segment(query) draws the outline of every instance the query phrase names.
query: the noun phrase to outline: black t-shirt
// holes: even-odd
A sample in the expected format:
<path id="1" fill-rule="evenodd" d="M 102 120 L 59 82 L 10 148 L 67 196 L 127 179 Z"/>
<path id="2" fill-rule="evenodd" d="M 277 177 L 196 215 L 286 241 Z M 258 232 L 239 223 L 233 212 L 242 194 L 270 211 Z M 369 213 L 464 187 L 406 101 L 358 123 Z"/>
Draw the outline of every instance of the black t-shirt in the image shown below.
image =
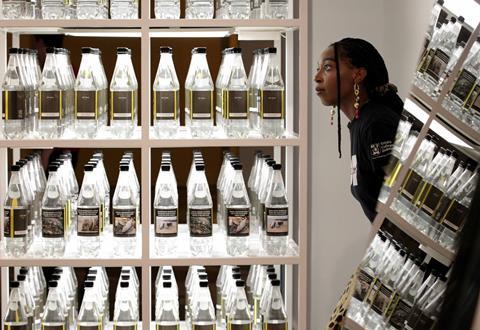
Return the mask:
<path id="1" fill-rule="evenodd" d="M 351 121 L 348 125 L 351 137 L 351 191 L 353 195 L 360 203 L 365 214 L 372 223 L 376 215 L 376 206 L 379 193 L 384 180 L 385 173 L 384 167 L 388 165 L 390 155 L 394 142 L 400 115 L 387 106 L 374 101 L 370 101 L 363 105 L 359 112 L 359 118 Z"/>

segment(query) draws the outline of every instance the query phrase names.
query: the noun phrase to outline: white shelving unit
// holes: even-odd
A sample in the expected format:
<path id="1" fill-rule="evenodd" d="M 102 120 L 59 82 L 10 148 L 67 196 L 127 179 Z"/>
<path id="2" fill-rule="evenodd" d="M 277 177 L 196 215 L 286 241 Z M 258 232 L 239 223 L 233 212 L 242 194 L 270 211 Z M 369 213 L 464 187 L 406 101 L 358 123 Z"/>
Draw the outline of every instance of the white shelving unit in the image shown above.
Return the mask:
<path id="1" fill-rule="evenodd" d="M 242 265 L 263 264 L 276 264 L 285 265 L 285 298 L 289 315 L 289 329 L 307 329 L 307 308 L 308 186 L 308 88 L 309 74 L 308 69 L 309 47 L 308 0 L 291 1 L 290 13 L 297 7 L 298 18 L 282 20 L 159 20 L 150 18 L 150 1 L 142 1 L 140 11 L 141 19 L 131 20 L 0 20 L 0 77 L 4 74 L 7 58 L 7 33 L 12 33 L 12 47 L 18 47 L 21 34 L 92 32 L 101 34 L 130 32 L 141 40 L 141 95 L 139 106 L 141 113 L 141 138 L 128 140 L 0 140 L 0 164 L 7 164 L 7 148 L 13 148 L 14 161 L 18 160 L 20 149 L 41 148 L 137 148 L 141 150 L 141 171 L 142 217 L 140 253 L 139 257 L 119 258 L 94 258 L 86 259 L 73 257 L 63 258 L 10 258 L 0 255 L 1 278 L 1 312 L 3 317 L 5 311 L 8 293 L 8 267 L 29 266 L 65 266 L 86 267 L 98 265 L 110 267 L 135 266 L 142 268 L 142 327 L 147 330 L 151 325 L 151 282 L 150 267 L 165 265 L 211 265 L 234 264 Z M 154 174 L 150 170 L 152 148 L 229 147 L 273 147 L 275 158 L 280 161 L 282 147 L 285 155 L 284 162 L 287 188 L 291 201 L 298 200 L 297 205 L 291 205 L 290 215 L 298 215 L 290 221 L 291 253 L 285 256 L 260 255 L 240 257 L 217 256 L 210 258 L 172 256 L 167 258 L 157 257 L 150 250 L 151 238 L 150 225 L 151 203 L 150 185 Z M 150 93 L 153 80 L 151 76 L 151 61 L 151 40 L 153 32 L 172 32 L 203 31 L 207 30 L 225 30 L 242 35 L 253 41 L 257 35 L 260 40 L 274 40 L 275 46 L 281 47 L 281 38 L 285 40 L 284 54 L 286 91 L 286 128 L 291 134 L 281 139 L 250 138 L 246 139 L 175 139 L 159 140 L 150 137 L 150 122 L 151 110 Z M 3 199 L 8 180 L 7 166 L 2 165 L 0 175 L 1 213 L 3 216 Z M 298 123 L 298 132 L 294 133 L 294 123 Z"/>

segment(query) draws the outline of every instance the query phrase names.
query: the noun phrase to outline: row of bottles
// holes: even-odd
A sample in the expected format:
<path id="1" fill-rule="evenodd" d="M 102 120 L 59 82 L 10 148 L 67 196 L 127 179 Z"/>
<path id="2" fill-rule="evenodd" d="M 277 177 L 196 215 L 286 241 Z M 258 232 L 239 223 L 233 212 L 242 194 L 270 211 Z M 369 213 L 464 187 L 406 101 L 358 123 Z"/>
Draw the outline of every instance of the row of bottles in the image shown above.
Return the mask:
<path id="1" fill-rule="evenodd" d="M 21 267 L 15 281 L 10 282 L 10 293 L 4 323 L 11 328 L 21 328 L 30 330 L 76 329 L 85 330 L 93 327 L 97 329 L 106 328 L 113 316 L 113 326 L 137 328 L 139 317 L 139 291 L 140 283 L 135 269 L 131 267 L 122 267 L 120 275 L 120 279 L 116 290 L 114 311 L 110 311 L 109 296 L 109 281 L 106 271 L 103 267 L 90 267 L 83 286 L 84 292 L 81 304 L 78 295 L 78 282 L 74 270 L 70 267 L 58 267 L 54 269 L 47 284 L 42 268 L 36 267 Z"/>
<path id="2" fill-rule="evenodd" d="M 452 16 L 448 21 L 440 22 L 439 15 L 442 8 L 443 0 L 438 0 L 432 11 L 431 21 L 426 37 L 425 48 L 418 65 L 414 83 L 426 93 L 436 99 L 442 90 L 446 80 L 450 78 L 453 70 L 465 48 L 465 42 L 458 42 L 464 19 L 461 15 L 457 18 Z M 480 38 L 478 38 L 467 55 L 457 76 L 452 78 L 455 80 L 444 101 L 444 107 L 466 123 L 480 130 L 480 120 L 479 116 L 480 108 Z"/>
<path id="3" fill-rule="evenodd" d="M 190 266 L 185 282 L 186 297 L 185 306 L 185 322 L 188 329 L 279 329 L 286 330 L 288 326 L 288 321 L 280 288 L 280 282 L 273 266 L 264 266 L 256 265 L 250 267 L 247 280 L 243 280 L 239 267 L 231 266 L 221 266 L 216 282 L 216 304 L 214 305 L 210 292 L 208 274 L 203 266 Z M 180 323 L 179 312 L 179 291 L 175 275 L 172 267 L 165 266 L 160 268 L 155 283 L 155 319 L 157 330 L 177 329 Z"/>
<path id="4" fill-rule="evenodd" d="M 411 166 L 399 189 L 399 196 L 394 202 L 393 207 L 401 216 L 420 230 L 450 249 L 454 248 L 455 233 L 461 230 L 468 213 L 478 179 L 480 168 L 474 171 L 471 164 L 458 161 L 456 152 L 437 147 L 433 136 L 427 135 L 426 139 L 422 141 Z M 399 173 L 418 138 L 418 131 L 411 129 L 413 123 L 405 118 L 400 121 L 397 133 L 395 145 L 392 151 L 392 169 L 385 181 L 380 198 L 384 200 L 396 180 Z"/>
<path id="5" fill-rule="evenodd" d="M 42 257 L 63 256 L 66 250 L 67 243 L 71 242 L 77 252 L 83 255 L 98 255 L 101 240 L 109 240 L 113 236 L 116 248 L 113 252 L 130 254 L 134 247 L 140 215 L 140 188 L 131 153 L 126 152 L 120 162 L 119 176 L 113 198 L 111 199 L 109 182 L 106 174 L 102 152 L 96 152 L 84 167 L 84 177 L 80 189 L 73 169 L 70 152 L 63 154 L 49 165 L 47 181 L 37 153 L 18 162 L 11 167 L 11 175 L 4 205 L 4 230 L 6 253 L 13 256 L 25 255 L 34 241 L 39 241 L 41 246 L 35 253 L 41 253 Z"/>
<path id="6" fill-rule="evenodd" d="M 217 194 L 216 217 L 218 225 L 217 237 L 225 237 L 225 249 L 229 255 L 235 256 L 248 255 L 250 241 L 261 240 L 264 249 L 267 253 L 275 255 L 284 255 L 288 249 L 289 215 L 288 211 L 289 205 L 280 166 L 269 156 L 258 152 L 249 177 L 249 186 L 245 183 L 242 165 L 238 158 L 229 153 L 225 153 L 217 182 Z M 210 189 L 205 173 L 205 164 L 201 152 L 195 151 L 187 182 L 187 221 L 190 239 L 190 250 L 195 255 L 210 255 L 214 244 L 213 205 Z M 178 247 L 178 190 L 170 153 L 164 152 L 155 188 L 154 209 L 155 244 L 158 254 L 172 254 Z"/>
<path id="7" fill-rule="evenodd" d="M 225 135 L 232 137 L 246 137 L 253 130 L 268 138 L 277 138 L 282 136 L 284 132 L 285 110 L 285 89 L 282 77 L 276 48 L 270 48 L 255 50 L 251 69 L 248 78 L 245 70 L 242 58 L 242 50 L 238 48 L 227 48 L 222 53 L 222 60 L 215 84 L 211 76 L 206 54 L 206 48 L 202 47 L 192 49 L 192 56 L 187 76 L 185 82 L 185 122 L 193 137 L 211 137 L 214 133 L 214 125 L 221 127 Z M 160 60 L 153 86 L 153 114 L 155 130 L 158 137 L 170 137 L 175 134 L 180 123 L 179 96 L 180 86 L 172 58 L 173 50 L 169 47 L 160 47 Z"/>
<path id="8" fill-rule="evenodd" d="M 138 14 L 139 0 L 70 0 L 66 1 L 58 0 L 6 0 L 2 2 L 2 14 L 4 19 L 44 19 L 49 20 L 72 19 L 108 19 L 110 13 L 110 18 L 115 19 L 138 19 Z"/>
<path id="9" fill-rule="evenodd" d="M 361 324 L 376 320 L 374 324 L 382 329 L 386 328 L 403 329 L 432 329 L 437 319 L 441 306 L 446 288 L 446 278 L 441 269 L 436 269 L 423 262 L 422 258 L 414 253 L 408 253 L 404 246 L 392 238 L 390 234 L 380 231 L 374 239 L 368 249 L 358 268 L 355 289 L 353 297 L 362 303 L 358 305 L 353 304 L 353 309 L 349 311 L 350 316 Z"/>
<path id="10" fill-rule="evenodd" d="M 2 82 L 4 132 L 7 138 L 13 139 L 30 138 L 42 138 L 75 137 L 92 138 L 108 125 L 113 135 L 117 137 L 131 137 L 137 124 L 137 112 L 138 84 L 131 59 L 131 50 L 123 47 L 117 48 L 117 59 L 113 75 L 109 86 L 101 59 L 101 52 L 98 48 L 83 47 L 79 72 L 75 78 L 68 50 L 63 48 L 47 48 L 45 64 L 42 71 L 38 63 L 36 51 L 20 48 L 10 48 L 8 66 Z"/>

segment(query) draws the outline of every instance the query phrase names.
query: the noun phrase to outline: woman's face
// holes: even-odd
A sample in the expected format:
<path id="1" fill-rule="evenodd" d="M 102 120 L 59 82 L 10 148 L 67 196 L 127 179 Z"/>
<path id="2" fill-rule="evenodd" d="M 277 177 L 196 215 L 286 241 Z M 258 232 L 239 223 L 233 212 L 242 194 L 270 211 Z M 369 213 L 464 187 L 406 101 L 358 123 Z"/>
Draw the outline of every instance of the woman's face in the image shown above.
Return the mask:
<path id="1" fill-rule="evenodd" d="M 333 46 L 330 46 L 321 53 L 316 74 L 314 78 L 316 85 L 315 90 L 323 105 L 328 106 L 333 106 L 337 104 L 337 66 L 335 61 L 334 50 Z M 340 96 L 341 100 L 349 97 L 353 98 L 353 88 L 355 73 L 355 68 L 351 65 L 349 61 L 340 58 L 340 78 L 341 84 L 340 89 L 341 93 Z"/>

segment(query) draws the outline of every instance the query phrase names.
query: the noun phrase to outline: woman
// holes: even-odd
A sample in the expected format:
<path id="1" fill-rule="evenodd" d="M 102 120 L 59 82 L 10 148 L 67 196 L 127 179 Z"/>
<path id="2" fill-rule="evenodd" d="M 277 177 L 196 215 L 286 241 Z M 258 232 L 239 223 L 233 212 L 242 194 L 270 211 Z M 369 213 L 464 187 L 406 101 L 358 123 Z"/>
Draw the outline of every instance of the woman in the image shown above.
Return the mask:
<path id="1" fill-rule="evenodd" d="M 365 40 L 353 38 L 346 38 L 332 44 L 322 52 L 315 77 L 316 87 L 316 92 L 324 105 L 335 107 L 342 111 L 349 121 L 348 127 L 350 131 L 351 143 L 351 192 L 361 205 L 366 216 L 372 223 L 376 215 L 376 203 L 384 179 L 398 124 L 403 107 L 403 103 L 397 94 L 397 88 L 389 82 L 388 72 L 383 59 L 374 46 Z M 338 143 L 339 153 L 341 158 L 341 135 L 340 114 L 337 118 L 338 126 Z M 331 122 L 332 126 L 335 109 L 334 107 L 331 114 Z"/>

